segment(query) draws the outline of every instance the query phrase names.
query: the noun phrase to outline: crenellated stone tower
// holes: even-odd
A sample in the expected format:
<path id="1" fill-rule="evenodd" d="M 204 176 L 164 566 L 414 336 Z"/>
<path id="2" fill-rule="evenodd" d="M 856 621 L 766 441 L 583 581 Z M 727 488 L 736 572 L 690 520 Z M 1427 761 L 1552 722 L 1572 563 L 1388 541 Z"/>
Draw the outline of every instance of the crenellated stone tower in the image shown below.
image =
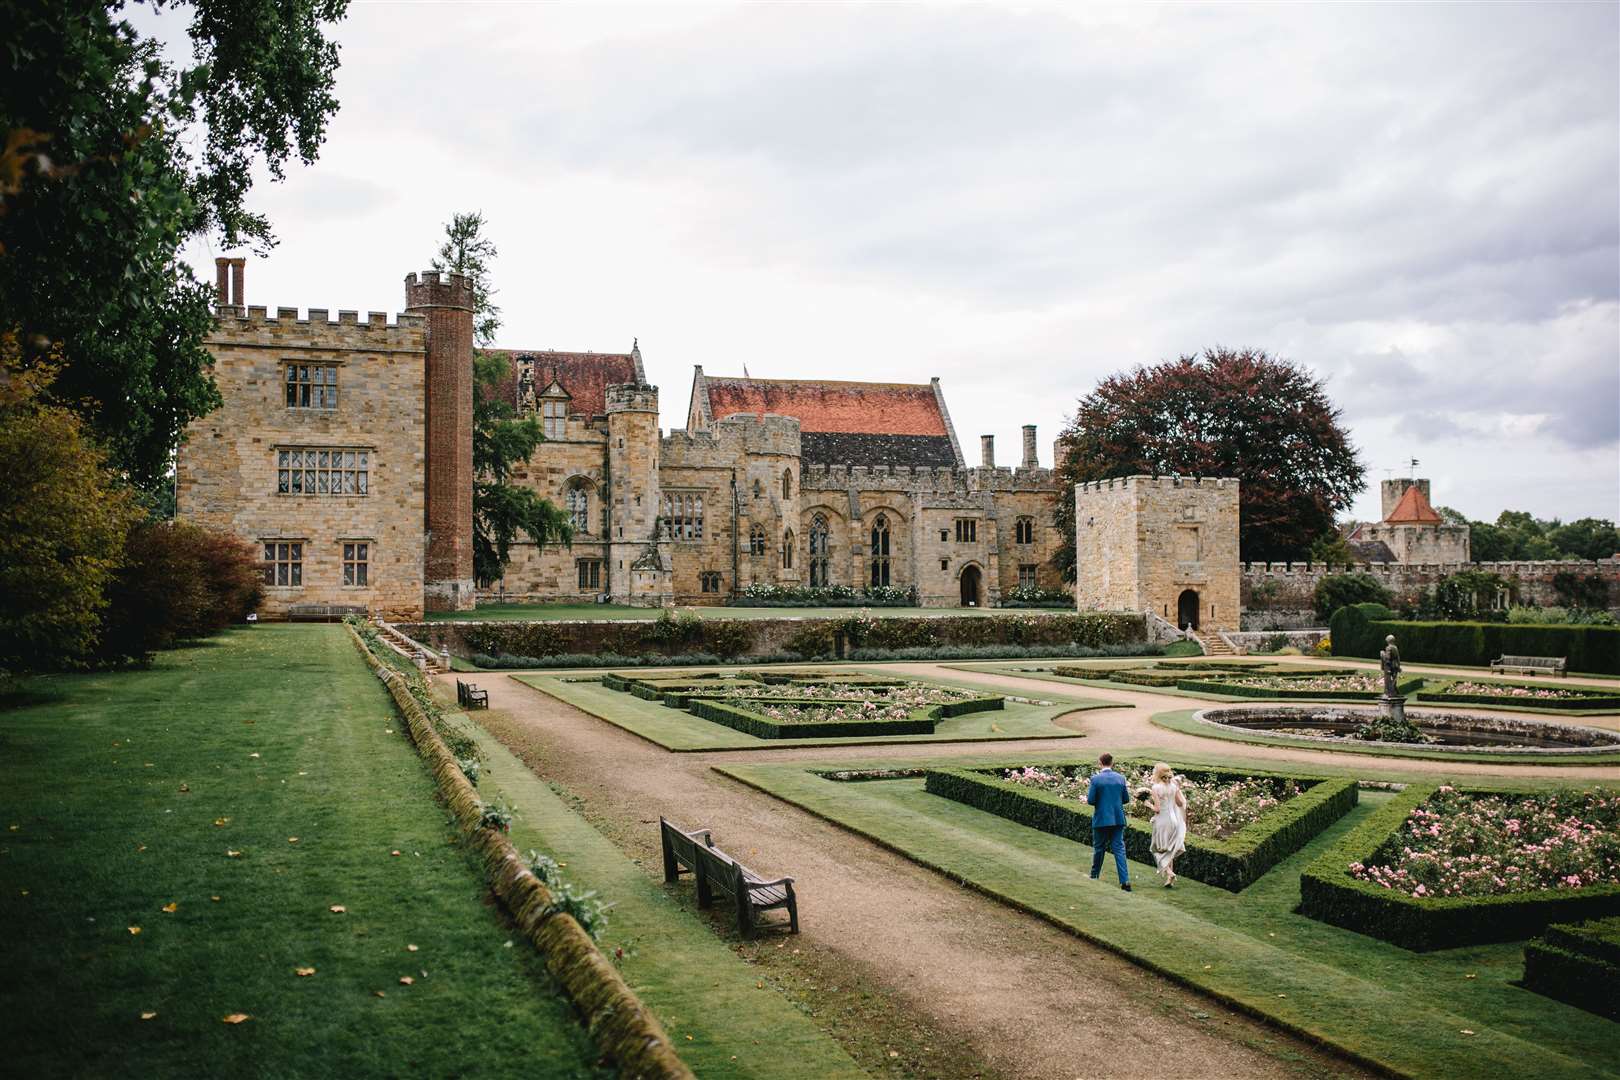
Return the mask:
<path id="1" fill-rule="evenodd" d="M 474 608 L 476 597 L 473 552 L 473 408 L 473 347 L 474 301 L 472 283 L 465 275 L 432 271 L 405 276 L 406 313 L 423 317 L 426 330 L 425 384 L 426 526 L 428 537 L 424 572 L 426 608 L 431 611 L 460 611 Z"/>
<path id="2" fill-rule="evenodd" d="M 658 388 L 643 384 L 608 385 L 605 392 L 607 428 L 607 471 L 610 530 L 608 549 L 608 590 L 615 603 L 662 604 L 671 602 L 670 539 L 660 527 L 661 497 L 659 466 Z"/>

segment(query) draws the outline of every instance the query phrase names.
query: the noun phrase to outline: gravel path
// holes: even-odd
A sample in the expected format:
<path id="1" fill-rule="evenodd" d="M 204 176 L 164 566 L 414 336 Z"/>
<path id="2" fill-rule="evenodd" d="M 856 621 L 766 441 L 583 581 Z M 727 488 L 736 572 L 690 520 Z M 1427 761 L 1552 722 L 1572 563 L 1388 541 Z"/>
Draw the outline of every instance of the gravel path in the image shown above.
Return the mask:
<path id="1" fill-rule="evenodd" d="M 956 1036 L 972 1050 L 958 1064 L 921 1070 L 916 1075 L 975 1076 L 975 1058 L 1005 1077 L 1258 1077 L 1362 1075 L 1355 1067 L 1139 969 L 1126 960 L 960 887 L 884 849 L 712 771 L 711 764 L 727 759 L 765 761 L 986 753 L 986 745 L 827 748 L 776 752 L 673 754 L 509 678 L 488 680 L 491 708 L 476 717 L 541 776 L 576 797 L 585 816 L 653 874 L 659 865 L 656 820 L 661 813 L 688 826 L 713 826 L 722 845 L 747 844 L 735 853 L 764 873 L 794 873 L 803 903 L 804 933 L 792 941 L 823 986 L 874 985 L 910 1021 L 902 1027 Z M 1019 744 L 1026 749 L 1075 749 L 1056 740 Z M 914 671 L 958 678 L 965 674 L 916 665 Z M 1069 718 L 1088 726 L 1099 712 Z M 1038 695 L 1040 684 L 1009 680 Z"/>

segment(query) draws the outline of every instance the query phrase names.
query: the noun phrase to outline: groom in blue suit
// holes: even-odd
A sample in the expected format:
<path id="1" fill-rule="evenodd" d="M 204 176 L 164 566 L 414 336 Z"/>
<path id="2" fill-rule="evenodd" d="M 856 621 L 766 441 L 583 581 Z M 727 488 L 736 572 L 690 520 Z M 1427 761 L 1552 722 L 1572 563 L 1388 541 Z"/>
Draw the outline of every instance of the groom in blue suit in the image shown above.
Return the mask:
<path id="1" fill-rule="evenodd" d="M 1093 880 L 1099 879 L 1106 850 L 1113 853 L 1121 889 L 1127 892 L 1132 891 L 1128 872 L 1124 836 L 1126 822 L 1124 808 L 1128 795 L 1128 786 L 1124 777 L 1112 769 L 1112 754 L 1106 753 L 1099 756 L 1100 770 L 1091 777 L 1087 793 L 1087 803 L 1092 806 L 1093 859 L 1090 876 Z"/>

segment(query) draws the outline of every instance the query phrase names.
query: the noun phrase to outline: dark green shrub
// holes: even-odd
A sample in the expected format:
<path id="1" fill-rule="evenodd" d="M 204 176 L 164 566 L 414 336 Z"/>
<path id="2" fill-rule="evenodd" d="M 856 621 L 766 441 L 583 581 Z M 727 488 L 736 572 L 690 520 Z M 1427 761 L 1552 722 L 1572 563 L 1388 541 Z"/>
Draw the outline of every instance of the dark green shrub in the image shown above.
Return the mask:
<path id="1" fill-rule="evenodd" d="M 1370 621 L 1358 634 L 1345 612 L 1355 609 L 1342 609 L 1336 614 L 1332 635 L 1334 654 L 1375 658 L 1387 634 L 1395 635 L 1404 661 L 1454 665 L 1483 666 L 1504 655 L 1554 656 L 1567 658 L 1570 670 L 1620 675 L 1620 627 L 1492 623 Z M 1341 624 L 1348 628 L 1341 640 Z"/>
<path id="2" fill-rule="evenodd" d="M 1317 777 L 1287 776 L 1309 786 L 1305 791 L 1264 814 L 1261 818 L 1223 841 L 1188 835 L 1185 854 L 1177 861 L 1178 874 L 1234 892 L 1241 891 L 1273 866 L 1303 846 L 1356 805 L 1359 791 L 1355 780 L 1333 780 Z M 1091 812 L 1086 804 L 1001 779 L 994 775 L 966 769 L 933 769 L 926 772 L 925 790 L 1042 831 L 1089 845 L 1091 840 Z M 1137 819 L 1127 819 L 1125 840 L 1128 858 L 1152 864 L 1151 827 Z M 1178 767 L 1191 779 L 1236 779 L 1248 776 L 1284 776 L 1288 774 L 1255 771 L 1236 772 Z M 1120 762 L 1121 769 L 1144 764 Z"/>
<path id="3" fill-rule="evenodd" d="M 1393 600 L 1392 593 L 1376 578 L 1365 572 L 1328 574 L 1318 581 L 1313 594 L 1313 604 L 1317 617 L 1326 621 L 1341 608 L 1358 604 L 1370 603 L 1388 606 Z"/>
<path id="4" fill-rule="evenodd" d="M 1523 984 L 1527 989 L 1604 1017 L 1620 1021 L 1620 961 L 1603 959 L 1569 947 L 1562 941 L 1554 942 L 1554 931 L 1574 931 L 1576 927 L 1550 926 L 1545 940 L 1530 941 L 1525 947 Z"/>
<path id="5" fill-rule="evenodd" d="M 724 725 L 761 739 L 830 738 L 932 734 L 938 718 L 934 711 L 939 707 L 915 710 L 911 717 L 903 720 L 879 720 L 800 722 L 782 722 L 748 710 L 741 706 L 713 699 L 693 698 L 687 702 L 687 711 L 703 719 Z M 827 704 L 818 699 L 812 704 Z"/>
<path id="6" fill-rule="evenodd" d="M 1397 835 L 1410 813 L 1434 794 L 1439 785 L 1414 783 L 1373 813 L 1305 868 L 1301 878 L 1300 914 L 1418 951 L 1530 938 L 1552 923 L 1598 917 L 1620 912 L 1620 885 L 1598 885 L 1575 890 L 1548 890 L 1483 897 L 1414 897 L 1349 875 L 1351 864 L 1372 862 L 1386 843 Z"/>
<path id="7" fill-rule="evenodd" d="M 1383 644 L 1382 637 L 1375 638 L 1371 625 L 1372 621 L 1393 619 L 1395 613 L 1382 604 L 1365 603 L 1345 606 L 1334 612 L 1330 622 L 1330 638 L 1333 656 L 1376 657 Z"/>

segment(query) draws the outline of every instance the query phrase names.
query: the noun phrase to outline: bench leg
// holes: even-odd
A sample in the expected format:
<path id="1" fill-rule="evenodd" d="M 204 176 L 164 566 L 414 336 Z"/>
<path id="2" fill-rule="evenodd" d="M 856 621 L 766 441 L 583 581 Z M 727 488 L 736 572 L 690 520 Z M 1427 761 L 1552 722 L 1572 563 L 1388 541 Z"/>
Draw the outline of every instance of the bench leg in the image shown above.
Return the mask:
<path id="1" fill-rule="evenodd" d="M 790 918 L 790 933 L 797 934 L 800 932 L 795 895 L 789 890 L 788 899 L 788 910 Z"/>
<path id="2" fill-rule="evenodd" d="M 737 898 L 737 913 L 740 934 L 745 938 L 752 938 L 754 929 L 753 910 L 750 902 L 747 897 L 747 890 L 744 888 L 739 890 Z"/>
<path id="3" fill-rule="evenodd" d="M 664 878 L 666 885 L 678 881 L 679 869 L 668 834 L 661 829 L 661 843 L 663 860 Z"/>
<path id="4" fill-rule="evenodd" d="M 712 894 L 704 868 L 700 859 L 693 870 L 696 881 L 698 904 L 699 908 L 708 908 L 712 903 Z"/>

